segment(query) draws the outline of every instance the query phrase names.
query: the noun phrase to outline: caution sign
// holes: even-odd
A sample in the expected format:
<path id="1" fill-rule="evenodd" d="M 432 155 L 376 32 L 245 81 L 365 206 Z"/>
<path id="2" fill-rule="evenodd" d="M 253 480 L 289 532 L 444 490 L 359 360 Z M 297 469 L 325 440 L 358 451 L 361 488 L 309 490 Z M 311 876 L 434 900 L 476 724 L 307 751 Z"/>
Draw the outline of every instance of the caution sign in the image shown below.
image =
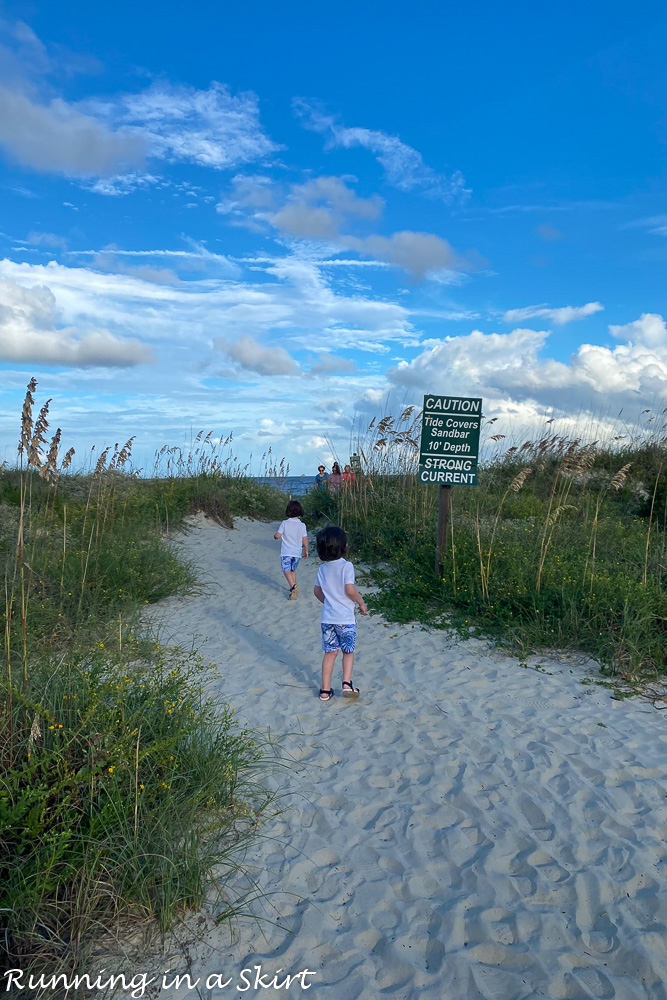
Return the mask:
<path id="1" fill-rule="evenodd" d="M 477 485 L 477 472 L 482 404 L 482 398 L 425 395 L 424 399 L 420 448 L 419 478 L 422 483 L 450 486 L 457 485 Z"/>

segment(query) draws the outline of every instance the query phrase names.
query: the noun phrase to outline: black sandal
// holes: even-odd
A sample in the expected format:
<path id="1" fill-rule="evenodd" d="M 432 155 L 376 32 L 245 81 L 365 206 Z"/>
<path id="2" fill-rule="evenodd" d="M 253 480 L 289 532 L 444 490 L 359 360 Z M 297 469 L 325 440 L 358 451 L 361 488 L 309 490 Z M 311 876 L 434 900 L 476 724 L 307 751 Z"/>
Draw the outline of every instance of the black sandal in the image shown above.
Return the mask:
<path id="1" fill-rule="evenodd" d="M 360 693 L 360 689 L 355 687 L 354 686 L 351 681 L 343 681 L 342 686 L 342 694 L 348 697 L 352 696 L 357 697 Z M 346 691 L 346 687 L 350 689 Z"/>
<path id="2" fill-rule="evenodd" d="M 324 689 L 320 689 L 319 696 L 321 701 L 327 701 L 334 697 L 334 693 L 333 689 L 328 690 Z"/>

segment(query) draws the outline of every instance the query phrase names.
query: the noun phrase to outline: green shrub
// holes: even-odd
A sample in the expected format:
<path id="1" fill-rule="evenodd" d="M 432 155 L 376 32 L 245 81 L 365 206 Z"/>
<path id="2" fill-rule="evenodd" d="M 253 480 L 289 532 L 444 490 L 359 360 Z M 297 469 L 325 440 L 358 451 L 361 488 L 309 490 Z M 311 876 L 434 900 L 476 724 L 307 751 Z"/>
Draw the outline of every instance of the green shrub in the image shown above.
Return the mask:
<path id="1" fill-rule="evenodd" d="M 72 455 L 58 459 L 59 431 L 44 458 L 48 403 L 32 423 L 34 380 L 30 381 L 24 407 L 18 469 L 0 469 L 0 563 L 4 575 L 3 630 L 3 675 L 0 681 L 0 908 L 3 912 L 2 959 L 28 971 L 58 967 L 82 969 L 93 940 L 121 918 L 150 922 L 164 930 L 187 908 L 198 908 L 213 888 L 220 893 L 219 916 L 232 912 L 236 903 L 225 894 L 226 877 L 237 870 L 240 846 L 255 828 L 267 796 L 258 778 L 268 745 L 234 723 L 233 711 L 204 695 L 208 675 L 196 656 L 149 641 L 139 627 L 141 608 L 194 583 L 194 570 L 175 557 L 165 536 L 189 514 L 202 510 L 228 525 L 232 516 L 283 517 L 285 496 L 222 465 L 206 450 L 194 461 L 178 459 L 165 478 L 141 479 L 126 472 L 132 444 L 102 453 L 89 475 L 65 473 Z"/>
<path id="2" fill-rule="evenodd" d="M 664 441 L 613 451 L 561 439 L 547 439 L 512 450 L 479 470 L 479 487 L 454 487 L 451 532 L 443 577 L 434 572 L 438 488 L 419 484 L 415 472 L 416 436 L 385 420 L 363 450 L 370 456 L 365 474 L 353 486 L 329 497 L 327 517 L 346 528 L 354 558 L 369 563 L 380 588 L 368 603 L 395 621 L 415 620 L 441 627 L 480 630 L 523 652 L 546 647 L 574 649 L 591 654 L 607 669 L 628 678 L 667 673 L 667 566 L 664 500 L 667 477 L 667 449 Z"/>

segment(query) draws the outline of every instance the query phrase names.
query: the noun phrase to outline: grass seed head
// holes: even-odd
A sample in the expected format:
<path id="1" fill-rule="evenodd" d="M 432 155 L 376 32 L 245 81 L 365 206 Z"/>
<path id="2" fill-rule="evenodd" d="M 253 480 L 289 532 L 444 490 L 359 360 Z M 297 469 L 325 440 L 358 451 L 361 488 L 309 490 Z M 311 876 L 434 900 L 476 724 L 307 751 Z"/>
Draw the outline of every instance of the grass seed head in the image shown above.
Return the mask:
<path id="1" fill-rule="evenodd" d="M 514 478 L 510 484 L 509 489 L 513 492 L 518 492 L 523 486 L 532 471 L 531 467 L 524 467 Z"/>
<path id="2" fill-rule="evenodd" d="M 22 410 L 21 423 L 21 437 L 18 451 L 20 455 L 28 452 L 32 438 L 33 421 L 32 420 L 32 412 L 34 405 L 34 395 L 37 385 L 37 380 L 33 377 L 28 384 Z"/>
<path id="3" fill-rule="evenodd" d="M 613 477 L 610 483 L 610 487 L 616 491 L 617 491 L 624 485 L 629 471 L 633 463 L 628 463 L 620 469 Z"/>
<path id="4" fill-rule="evenodd" d="M 97 461 L 94 471 L 94 475 L 99 475 L 103 473 L 106 469 L 106 464 L 107 458 L 111 447 L 107 447 L 100 455 Z"/>

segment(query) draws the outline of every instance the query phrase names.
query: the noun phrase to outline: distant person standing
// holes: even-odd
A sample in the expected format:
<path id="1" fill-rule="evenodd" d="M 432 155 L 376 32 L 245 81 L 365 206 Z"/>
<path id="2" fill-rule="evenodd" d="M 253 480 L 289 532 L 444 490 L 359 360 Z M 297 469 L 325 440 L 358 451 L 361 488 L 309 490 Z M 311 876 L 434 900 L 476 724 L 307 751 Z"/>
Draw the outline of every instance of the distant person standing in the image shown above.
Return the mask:
<path id="1" fill-rule="evenodd" d="M 344 484 L 350 485 L 354 483 L 355 479 L 355 474 L 352 470 L 350 465 L 345 465 L 342 477 Z"/>
<path id="2" fill-rule="evenodd" d="M 330 475 L 326 472 L 324 464 L 318 467 L 318 473 L 315 478 L 315 485 L 316 489 L 323 490 L 327 489 L 327 481 Z"/>
<path id="3" fill-rule="evenodd" d="M 321 627 L 323 658 L 319 699 L 326 702 L 335 696 L 331 684 L 333 670 L 338 651 L 342 650 L 342 695 L 347 696 L 359 696 L 359 690 L 352 682 L 357 627 L 355 621 L 355 604 L 359 607 L 362 615 L 367 615 L 367 606 L 355 586 L 355 574 L 353 565 L 347 561 L 347 540 L 344 530 L 336 526 L 327 526 L 317 533 L 317 551 L 322 563 L 318 571 L 314 588 L 314 595 L 322 604 Z"/>
<path id="4" fill-rule="evenodd" d="M 328 478 L 328 486 L 331 491 L 339 490 L 343 482 L 343 476 L 341 472 L 340 465 L 335 461 L 332 466 L 332 471 Z"/>
<path id="5" fill-rule="evenodd" d="M 296 572 L 301 556 L 308 559 L 308 541 L 306 525 L 299 519 L 304 515 L 303 508 L 298 500 L 291 500 L 288 504 L 286 510 L 286 518 L 281 523 L 277 531 L 274 535 L 274 539 L 281 540 L 281 567 L 290 588 L 289 593 L 289 600 L 297 600 L 299 589 L 296 579 Z"/>

